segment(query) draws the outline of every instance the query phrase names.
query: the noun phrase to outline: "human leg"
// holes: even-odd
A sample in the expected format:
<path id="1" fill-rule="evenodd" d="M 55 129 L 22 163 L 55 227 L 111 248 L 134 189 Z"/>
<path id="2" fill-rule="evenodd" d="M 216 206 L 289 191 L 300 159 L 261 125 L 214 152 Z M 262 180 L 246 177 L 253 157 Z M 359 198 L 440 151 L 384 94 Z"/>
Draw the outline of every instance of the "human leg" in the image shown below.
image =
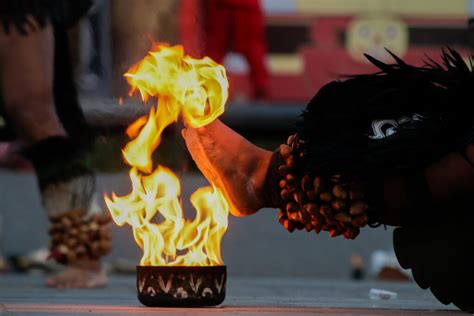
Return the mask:
<path id="1" fill-rule="evenodd" d="M 55 109 L 53 60 L 54 43 L 53 28 L 50 24 L 40 28 L 33 18 L 26 34 L 21 34 L 15 27 L 11 27 L 8 32 L 0 31 L 0 53 L 2 65 L 1 79 L 7 119 L 26 149 L 26 156 L 32 161 L 38 176 L 43 205 L 49 217 L 58 216 L 76 209 L 82 209 L 85 217 L 90 210 L 95 181 L 94 174 L 81 163 L 81 150 L 77 148 L 78 143 L 71 140 Z M 105 285 L 106 277 L 100 266 L 99 256 L 92 258 L 87 257 L 66 261 L 66 269 L 48 282 L 48 285 L 58 287 L 92 287 Z"/>

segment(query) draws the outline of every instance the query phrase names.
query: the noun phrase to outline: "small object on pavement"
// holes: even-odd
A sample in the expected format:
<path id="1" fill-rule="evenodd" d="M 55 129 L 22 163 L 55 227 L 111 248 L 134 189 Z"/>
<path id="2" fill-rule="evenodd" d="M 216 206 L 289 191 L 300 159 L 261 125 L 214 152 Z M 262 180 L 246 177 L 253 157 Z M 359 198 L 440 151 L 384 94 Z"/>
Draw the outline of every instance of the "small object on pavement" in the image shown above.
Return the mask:
<path id="1" fill-rule="evenodd" d="M 369 298 L 372 300 L 388 300 L 397 299 L 398 297 L 398 293 L 385 290 L 371 288 L 369 292 Z"/>

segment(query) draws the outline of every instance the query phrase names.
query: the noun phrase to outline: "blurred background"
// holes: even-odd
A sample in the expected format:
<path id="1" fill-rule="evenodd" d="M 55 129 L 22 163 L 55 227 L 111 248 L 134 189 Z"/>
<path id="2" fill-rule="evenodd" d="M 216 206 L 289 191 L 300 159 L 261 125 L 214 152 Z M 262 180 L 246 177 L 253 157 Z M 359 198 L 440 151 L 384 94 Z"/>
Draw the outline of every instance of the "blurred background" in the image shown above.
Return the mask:
<path id="1" fill-rule="evenodd" d="M 127 169 L 121 158 L 121 149 L 127 141 L 124 132 L 126 126 L 148 111 L 152 104 L 144 105 L 135 97 L 130 97 L 123 73 L 145 55 L 154 41 L 184 45 L 186 52 L 194 57 L 210 56 L 226 66 L 230 82 L 230 100 L 222 120 L 259 146 L 272 150 L 294 131 L 294 125 L 308 100 L 326 83 L 350 74 L 376 71 L 362 56 L 366 53 L 390 63 L 385 47 L 412 64 L 422 65 L 427 56 L 437 61 L 443 46 L 451 46 L 467 57 L 474 46 L 474 30 L 469 27 L 470 17 L 474 15 L 474 1 L 468 0 L 161 0 L 97 0 L 89 14 L 71 33 L 77 82 L 87 120 L 100 135 L 88 163 L 98 172 L 99 194 L 115 192 L 122 195 L 130 191 Z M 266 209 L 249 218 L 232 218 L 222 244 L 223 257 L 231 274 L 247 276 L 299 276 L 325 278 L 391 278 L 402 280 L 407 278 L 399 269 L 392 254 L 392 232 L 390 228 L 364 229 L 355 242 L 304 232 L 287 233 L 279 224 L 275 210 Z M 0 270 L 19 271 L 37 271 L 51 268 L 44 261 L 48 242 L 46 217 L 41 207 L 37 185 L 31 167 L 20 159 L 0 158 Z M 179 135 L 179 125 L 167 130 L 165 139 L 155 155 L 157 161 L 175 170 L 182 180 L 184 206 L 188 213 L 193 211 L 188 201 L 190 193 L 205 182 L 192 162 Z M 113 251 L 106 259 L 111 269 L 117 272 L 132 272 L 141 255 L 129 228 L 113 226 Z M 8 143 L 0 143 L 0 157 Z"/>

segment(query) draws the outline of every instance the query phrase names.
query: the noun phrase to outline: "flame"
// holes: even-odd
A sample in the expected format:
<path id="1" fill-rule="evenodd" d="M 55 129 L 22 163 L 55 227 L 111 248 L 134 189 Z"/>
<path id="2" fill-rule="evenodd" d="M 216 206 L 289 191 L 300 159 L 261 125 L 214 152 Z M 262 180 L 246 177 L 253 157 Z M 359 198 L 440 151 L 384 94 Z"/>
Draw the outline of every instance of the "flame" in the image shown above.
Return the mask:
<path id="1" fill-rule="evenodd" d="M 164 265 L 203 266 L 223 264 L 220 251 L 220 244 L 228 224 L 229 205 L 222 192 L 212 182 L 210 186 L 200 188 L 192 194 L 190 200 L 197 212 L 193 220 L 185 219 L 180 201 L 181 188 L 179 179 L 170 169 L 159 165 L 154 169 L 151 156 L 160 143 L 163 130 L 181 116 L 187 125 L 195 128 L 204 126 L 212 122 L 224 112 L 228 94 L 228 83 L 224 67 L 219 65 L 209 58 L 195 59 L 184 55 L 183 47 L 179 45 L 155 44 L 147 56 L 124 75 L 132 87 L 131 94 L 139 90 L 144 103 L 151 97 L 158 97 L 157 108 L 152 108 L 149 115 L 141 117 L 128 127 L 126 133 L 132 139 L 122 151 L 124 160 L 131 168 L 129 174 L 133 190 L 128 195 L 118 196 L 113 192 L 111 197 L 105 194 L 105 201 L 114 221 L 120 226 L 127 224 L 132 227 L 135 240 L 143 251 L 140 265 Z"/>

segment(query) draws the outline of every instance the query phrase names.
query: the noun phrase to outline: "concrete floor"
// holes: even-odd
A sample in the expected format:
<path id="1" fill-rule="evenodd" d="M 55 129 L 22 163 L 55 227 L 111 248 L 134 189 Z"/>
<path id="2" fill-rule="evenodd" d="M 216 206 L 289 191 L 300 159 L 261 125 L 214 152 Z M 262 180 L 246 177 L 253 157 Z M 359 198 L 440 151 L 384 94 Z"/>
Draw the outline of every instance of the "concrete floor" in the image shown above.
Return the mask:
<path id="1" fill-rule="evenodd" d="M 431 293 L 420 289 L 414 283 L 358 283 L 354 282 L 293 278 L 247 278 L 230 276 L 228 279 L 226 300 L 221 306 L 214 308 L 185 309 L 147 308 L 141 305 L 136 298 L 135 281 L 134 276 L 112 276 L 110 283 L 105 289 L 83 290 L 62 290 L 48 289 L 43 286 L 44 277 L 27 275 L 1 275 L 0 280 L 0 315 L 53 315 L 89 315 L 93 314 L 116 315 L 133 315 L 152 314 L 175 315 L 213 315 L 217 314 L 234 315 L 304 315 L 308 314 L 329 315 L 468 315 L 458 311 L 452 306 L 445 306 L 438 303 Z M 390 300 L 370 300 L 368 294 L 371 288 L 381 289 L 397 292 L 398 298 Z"/>

